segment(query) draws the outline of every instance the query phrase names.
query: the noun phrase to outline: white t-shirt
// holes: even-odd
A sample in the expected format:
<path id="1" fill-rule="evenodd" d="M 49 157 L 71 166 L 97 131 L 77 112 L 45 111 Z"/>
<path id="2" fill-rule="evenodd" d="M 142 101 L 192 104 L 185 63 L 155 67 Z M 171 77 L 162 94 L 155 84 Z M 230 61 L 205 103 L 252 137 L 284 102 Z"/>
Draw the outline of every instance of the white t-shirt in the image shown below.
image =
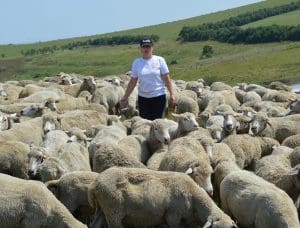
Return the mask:
<path id="1" fill-rule="evenodd" d="M 165 84 L 163 79 L 163 75 L 168 74 L 169 70 L 164 58 L 160 56 L 153 55 L 150 59 L 145 59 L 141 57 L 134 60 L 132 64 L 132 70 L 131 77 L 139 79 L 138 92 L 139 96 L 148 98 L 155 97 L 162 95 L 166 93 L 165 88 Z"/>

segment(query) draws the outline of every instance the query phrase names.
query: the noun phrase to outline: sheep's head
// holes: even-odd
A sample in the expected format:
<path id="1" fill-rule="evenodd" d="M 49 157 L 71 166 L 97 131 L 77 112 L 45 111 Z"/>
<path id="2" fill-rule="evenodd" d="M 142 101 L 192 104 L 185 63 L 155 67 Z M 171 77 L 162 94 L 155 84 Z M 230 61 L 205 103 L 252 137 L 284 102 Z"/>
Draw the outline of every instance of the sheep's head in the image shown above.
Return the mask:
<path id="1" fill-rule="evenodd" d="M 201 187 L 211 196 L 213 195 L 213 188 L 211 180 L 211 175 L 213 172 L 212 168 L 210 165 L 210 164 L 206 167 L 202 167 L 196 164 L 188 168 L 184 173 L 188 175 Z"/>
<path id="2" fill-rule="evenodd" d="M 20 115 L 24 116 L 28 116 L 33 117 L 40 116 L 42 115 L 43 107 L 39 106 L 41 105 L 35 104 L 31 104 L 33 105 L 30 105 L 24 108 L 20 111 Z"/>
<path id="3" fill-rule="evenodd" d="M 30 151 L 28 155 L 28 164 L 29 162 L 28 170 L 28 174 L 31 179 L 37 179 L 38 170 L 40 166 L 44 161 L 47 157 L 45 153 L 45 149 L 41 147 L 34 146 L 32 143 L 30 146 Z"/>
<path id="4" fill-rule="evenodd" d="M 38 166 L 37 172 L 40 177 L 40 179 L 44 182 L 51 180 L 59 179 L 62 175 L 66 173 L 66 171 L 61 164 L 61 163 L 58 159 L 53 157 L 50 157 L 46 159 L 45 160 L 42 164 Z"/>
<path id="5" fill-rule="evenodd" d="M 172 113 L 172 116 L 175 117 L 179 124 L 179 126 L 181 126 L 183 131 L 188 132 L 193 131 L 198 129 L 198 124 L 196 120 L 195 115 L 193 113 L 185 112 L 187 113 L 178 114 Z"/>
<path id="6" fill-rule="evenodd" d="M 43 123 L 43 127 L 42 125 L 45 134 L 46 133 L 47 133 L 52 130 L 60 129 L 61 124 L 60 121 L 61 123 L 61 118 L 59 116 L 55 116 L 50 114 L 44 114 L 42 117 Z"/>
<path id="7" fill-rule="evenodd" d="M 266 113 L 261 112 L 257 112 L 253 117 L 250 123 L 249 134 L 252 135 L 257 135 L 264 130 L 267 126 L 268 125 L 272 126 L 271 125 L 269 121 L 269 119 Z"/>
<path id="8" fill-rule="evenodd" d="M 168 128 L 165 124 L 164 120 L 162 119 L 157 119 L 145 124 L 151 125 L 150 126 L 150 134 L 154 137 L 153 139 L 165 144 L 169 144 L 170 142 L 170 135 L 168 129 Z"/>

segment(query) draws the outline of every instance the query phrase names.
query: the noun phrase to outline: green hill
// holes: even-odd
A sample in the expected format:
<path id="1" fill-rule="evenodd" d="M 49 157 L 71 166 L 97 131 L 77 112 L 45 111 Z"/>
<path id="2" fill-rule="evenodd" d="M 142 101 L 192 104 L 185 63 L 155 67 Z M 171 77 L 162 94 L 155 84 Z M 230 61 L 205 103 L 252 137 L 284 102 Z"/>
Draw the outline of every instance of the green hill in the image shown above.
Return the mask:
<path id="1" fill-rule="evenodd" d="M 21 53 L 27 50 L 53 46 L 60 47 L 72 42 L 111 36 L 155 34 L 161 38 L 155 45 L 155 54 L 164 56 L 169 64 L 171 72 L 173 78 L 178 79 L 190 80 L 202 78 L 210 82 L 218 80 L 233 84 L 237 82 L 249 82 L 264 83 L 275 80 L 300 81 L 300 64 L 299 60 L 300 42 L 286 42 L 249 45 L 240 44 L 236 45 L 211 41 L 181 43 L 177 41 L 178 35 L 183 26 L 192 26 L 210 22 L 217 22 L 244 13 L 266 8 L 283 5 L 294 1 L 278 0 L 269 0 L 245 6 L 173 22 L 118 32 L 87 37 L 83 37 L 22 45 L 0 45 L 0 80 L 39 79 L 46 76 L 52 76 L 61 71 L 78 73 L 88 75 L 102 76 L 116 74 L 121 74 L 130 70 L 132 60 L 139 55 L 139 49 L 137 44 L 129 45 L 99 46 L 85 46 L 76 48 L 72 50 L 58 50 L 51 54 L 42 54 L 24 57 Z M 265 19 L 245 26 L 257 26 L 261 25 L 289 23 L 293 20 L 293 25 L 299 24 L 299 10 Z M 202 48 L 206 45 L 210 45 L 213 49 L 213 54 L 211 58 L 201 59 Z"/>

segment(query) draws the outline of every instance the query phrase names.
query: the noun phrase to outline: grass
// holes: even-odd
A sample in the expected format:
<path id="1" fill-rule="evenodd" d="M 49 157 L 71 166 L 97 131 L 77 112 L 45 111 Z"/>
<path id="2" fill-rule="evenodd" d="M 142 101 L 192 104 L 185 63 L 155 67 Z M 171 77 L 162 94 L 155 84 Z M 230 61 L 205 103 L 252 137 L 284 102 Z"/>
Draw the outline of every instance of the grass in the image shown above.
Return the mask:
<path id="1" fill-rule="evenodd" d="M 127 45 L 77 48 L 71 51 L 57 51 L 52 54 L 48 54 L 25 57 L 21 56 L 21 50 L 36 49 L 54 45 L 60 46 L 70 42 L 104 36 L 125 35 L 157 34 L 161 40 L 155 44 L 154 53 L 165 57 L 168 63 L 173 78 L 177 79 L 192 80 L 203 78 L 210 82 L 218 80 L 233 84 L 237 82 L 249 82 L 264 83 L 276 80 L 300 81 L 300 65 L 299 60 L 300 42 L 291 42 L 249 45 L 235 45 L 211 41 L 201 42 L 180 43 L 176 41 L 179 32 L 184 25 L 197 25 L 202 23 L 219 21 L 243 13 L 263 8 L 286 4 L 293 1 L 279 0 L 269 0 L 245 6 L 209 14 L 178 21 L 118 32 L 87 37 L 82 37 L 38 43 L 18 45 L 0 45 L 0 80 L 39 79 L 46 76 L 52 76 L 62 71 L 78 73 L 84 75 L 92 75 L 100 77 L 107 75 L 116 75 L 124 73 L 130 70 L 132 60 L 140 55 L 138 45 Z M 299 11 L 272 17 L 247 25 L 251 26 L 268 25 L 273 23 L 284 24 L 290 23 L 299 24 Z M 204 45 L 211 45 L 214 52 L 212 58 L 204 59 L 200 58 Z M 5 58 L 1 58 L 1 54 L 5 54 Z"/>

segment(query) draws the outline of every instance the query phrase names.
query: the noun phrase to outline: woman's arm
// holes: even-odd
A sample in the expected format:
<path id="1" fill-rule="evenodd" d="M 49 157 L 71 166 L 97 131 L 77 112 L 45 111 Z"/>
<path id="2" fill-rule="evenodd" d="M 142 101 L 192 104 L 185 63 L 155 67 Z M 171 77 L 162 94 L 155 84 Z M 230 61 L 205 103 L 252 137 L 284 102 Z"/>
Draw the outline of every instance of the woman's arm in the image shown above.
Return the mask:
<path id="1" fill-rule="evenodd" d="M 124 95 L 123 96 L 120 101 L 120 108 L 122 109 L 126 107 L 128 103 L 128 98 L 132 92 L 135 87 L 137 83 L 138 79 L 136 76 L 136 78 L 132 78 L 132 76 L 127 86 L 127 88 Z"/>
<path id="2" fill-rule="evenodd" d="M 170 99 L 169 102 L 171 106 L 175 105 L 176 97 L 175 98 L 175 93 L 171 79 L 169 74 L 165 74 L 164 76 L 163 74 L 163 78 L 166 86 L 168 90 L 170 95 Z"/>

